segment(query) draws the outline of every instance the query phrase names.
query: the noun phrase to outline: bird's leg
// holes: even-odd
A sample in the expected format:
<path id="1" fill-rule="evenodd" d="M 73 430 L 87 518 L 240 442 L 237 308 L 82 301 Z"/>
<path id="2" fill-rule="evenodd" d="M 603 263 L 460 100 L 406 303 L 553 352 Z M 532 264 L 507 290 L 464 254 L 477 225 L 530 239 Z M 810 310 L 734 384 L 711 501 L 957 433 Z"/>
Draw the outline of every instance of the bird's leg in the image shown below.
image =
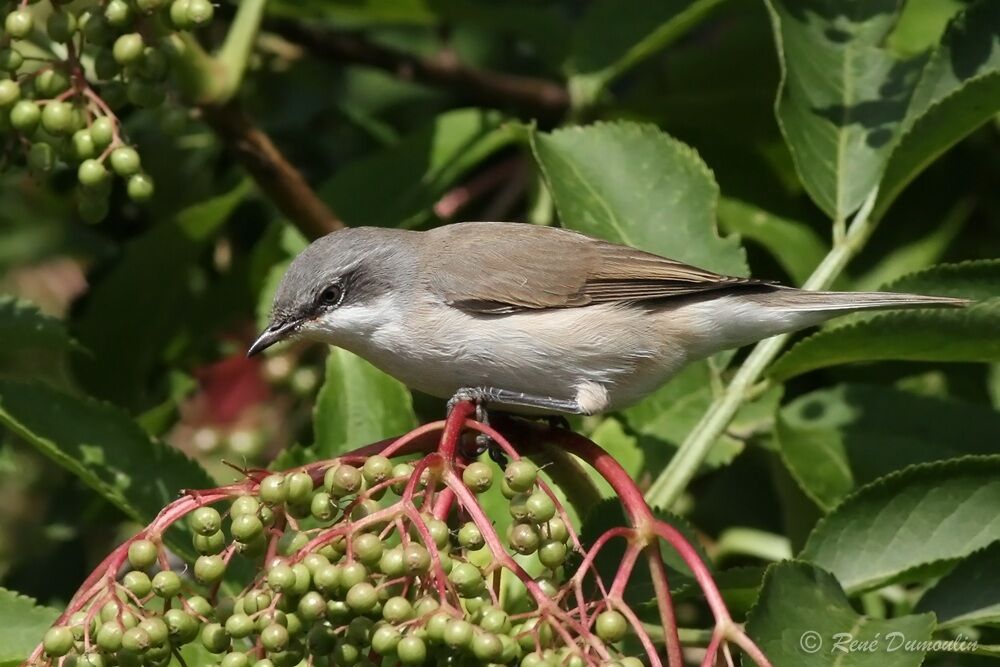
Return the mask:
<path id="1" fill-rule="evenodd" d="M 561 399 L 545 396 L 540 396 L 493 387 L 465 387 L 458 390 L 448 404 L 450 410 L 456 403 L 466 400 L 473 400 L 477 406 L 493 403 L 499 403 L 504 405 L 537 409 L 543 411 L 550 411 L 577 414 L 584 414 L 584 410 L 575 399 Z"/>

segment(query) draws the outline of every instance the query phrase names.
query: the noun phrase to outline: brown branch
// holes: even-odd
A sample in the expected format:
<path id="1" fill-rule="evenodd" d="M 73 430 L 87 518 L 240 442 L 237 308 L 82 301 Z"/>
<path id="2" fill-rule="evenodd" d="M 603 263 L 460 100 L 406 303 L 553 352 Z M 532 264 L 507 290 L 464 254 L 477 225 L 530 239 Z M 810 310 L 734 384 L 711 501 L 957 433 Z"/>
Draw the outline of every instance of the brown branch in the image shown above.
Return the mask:
<path id="1" fill-rule="evenodd" d="M 254 179 L 257 185 L 306 237 L 313 239 L 346 226 L 318 196 L 295 166 L 288 161 L 267 134 L 263 132 L 237 103 L 231 102 L 220 106 L 205 106 L 201 108 L 204 120 L 214 130 L 228 150 L 233 154 Z"/>
<path id="2" fill-rule="evenodd" d="M 522 116 L 552 122 L 559 120 L 570 108 L 570 94 L 564 85 L 545 79 L 471 68 L 447 56 L 425 57 L 400 51 L 372 43 L 357 35 L 320 27 L 306 25 L 291 20 L 275 19 L 267 22 L 266 29 L 306 48 L 317 55 L 345 63 L 371 66 L 391 73 L 398 78 L 447 89 L 474 104 L 493 108 L 512 109 Z"/>

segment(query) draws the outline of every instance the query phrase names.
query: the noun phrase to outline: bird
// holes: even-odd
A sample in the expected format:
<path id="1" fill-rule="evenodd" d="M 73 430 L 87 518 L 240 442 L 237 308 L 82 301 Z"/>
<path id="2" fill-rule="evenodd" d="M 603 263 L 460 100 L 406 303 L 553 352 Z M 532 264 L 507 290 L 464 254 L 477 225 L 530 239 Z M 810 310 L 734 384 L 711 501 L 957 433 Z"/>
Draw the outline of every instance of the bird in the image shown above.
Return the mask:
<path id="1" fill-rule="evenodd" d="M 475 401 L 478 405 L 515 413 L 549 415 L 591 415 L 629 407 L 661 386 L 688 364 L 721 351 L 823 323 L 828 319 L 860 310 L 965 306 L 966 299 L 882 292 L 808 291 L 761 280 L 720 274 L 668 258 L 559 227 L 510 222 L 462 222 L 421 231 L 366 227 L 339 229 L 314 241 L 292 260 L 275 293 L 269 324 L 249 348 L 248 357 L 288 338 L 318 341 L 350 350 L 412 389 L 445 399 Z"/>

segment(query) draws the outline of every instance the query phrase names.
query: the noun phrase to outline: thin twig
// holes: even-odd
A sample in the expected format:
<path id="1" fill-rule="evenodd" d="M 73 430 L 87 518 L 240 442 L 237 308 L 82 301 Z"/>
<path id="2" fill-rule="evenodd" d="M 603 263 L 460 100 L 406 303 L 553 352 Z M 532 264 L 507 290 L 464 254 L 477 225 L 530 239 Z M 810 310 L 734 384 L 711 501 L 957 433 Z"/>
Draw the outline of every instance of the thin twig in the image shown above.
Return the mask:
<path id="1" fill-rule="evenodd" d="M 344 63 L 364 65 L 384 70 L 399 78 L 449 90 L 468 102 L 493 108 L 515 110 L 520 116 L 555 122 L 569 110 L 571 101 L 567 88 L 560 83 L 540 78 L 515 75 L 469 67 L 448 56 L 423 57 L 375 44 L 355 34 L 304 24 L 294 20 L 272 19 L 265 22 L 265 28 L 308 49 L 316 55 Z"/>

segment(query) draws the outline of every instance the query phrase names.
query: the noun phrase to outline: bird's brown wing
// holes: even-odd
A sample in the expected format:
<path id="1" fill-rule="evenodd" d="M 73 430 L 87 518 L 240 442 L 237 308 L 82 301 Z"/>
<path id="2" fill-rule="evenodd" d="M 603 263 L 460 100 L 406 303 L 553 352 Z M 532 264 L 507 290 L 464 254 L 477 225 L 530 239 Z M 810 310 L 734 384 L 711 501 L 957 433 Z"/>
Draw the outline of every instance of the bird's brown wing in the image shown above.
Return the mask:
<path id="1" fill-rule="evenodd" d="M 759 281 L 722 275 L 625 246 L 617 245 L 562 229 L 514 223 L 465 223 L 442 227 L 426 233 L 427 247 L 423 277 L 430 289 L 450 305 L 471 312 L 486 314 L 501 314 L 534 309 L 579 307 L 599 303 L 645 301 L 721 289 L 739 285 L 764 285 Z"/>

